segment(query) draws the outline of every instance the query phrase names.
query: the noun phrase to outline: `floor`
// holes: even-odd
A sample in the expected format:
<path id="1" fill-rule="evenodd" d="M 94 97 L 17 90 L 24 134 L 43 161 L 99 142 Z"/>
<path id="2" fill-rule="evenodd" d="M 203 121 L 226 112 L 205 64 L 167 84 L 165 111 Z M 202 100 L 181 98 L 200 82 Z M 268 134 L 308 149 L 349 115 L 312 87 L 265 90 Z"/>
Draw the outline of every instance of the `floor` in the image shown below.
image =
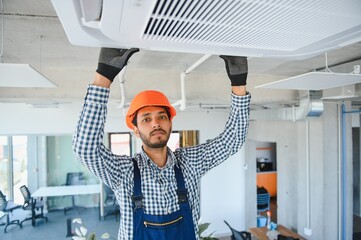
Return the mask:
<path id="1" fill-rule="evenodd" d="M 48 223 L 41 219 L 38 219 L 36 224 L 33 228 L 30 221 L 23 222 L 23 226 L 20 230 L 20 226 L 12 225 L 7 228 L 7 233 L 3 233 L 4 226 L 0 226 L 0 240 L 12 240 L 35 239 L 47 239 L 58 240 L 71 239 L 71 236 L 67 237 L 68 230 L 67 229 L 67 219 L 82 218 L 83 226 L 87 228 L 89 233 L 94 231 L 97 235 L 97 239 L 101 239 L 101 235 L 106 232 L 110 234 L 110 236 L 116 239 L 119 226 L 119 221 L 116 221 L 114 216 L 110 216 L 105 219 L 100 221 L 98 208 L 89 208 L 78 211 L 69 211 L 65 216 L 63 211 L 56 211 L 47 213 Z M 24 219 L 26 215 L 22 209 L 17 209 L 11 219 L 17 218 Z M 75 227 L 80 225 L 73 223 L 70 232 L 74 232 Z M 1 222 L 6 221 L 2 217 Z"/>
<path id="2" fill-rule="evenodd" d="M 7 233 L 3 233 L 4 226 L 0 226 L 0 240 L 13 240 L 36 239 L 43 239 L 62 240 L 67 239 L 71 240 L 71 236 L 67 237 L 68 232 L 67 225 L 67 219 L 81 218 L 84 226 L 88 229 L 88 232 L 96 232 L 97 239 L 101 239 L 101 234 L 108 232 L 113 239 L 117 239 L 117 234 L 119 226 L 119 221 L 116 221 L 114 216 L 110 216 L 105 219 L 100 221 L 98 208 L 88 208 L 85 210 L 79 210 L 79 213 L 75 211 L 69 211 L 65 216 L 63 211 L 55 211 L 47 213 L 48 223 L 41 219 L 39 219 L 34 227 L 32 226 L 30 221 L 25 221 L 21 230 L 19 226 L 12 225 L 7 228 Z M 28 215 L 22 210 L 20 209 L 15 211 L 11 219 L 24 219 Z M 70 232 L 74 232 L 75 228 L 79 224 L 73 223 Z M 219 238 L 219 240 L 230 240 L 230 237 L 225 237 L 223 238 Z M 0 223 L 4 222 L 7 219 L 1 218 Z"/>
<path id="3" fill-rule="evenodd" d="M 110 234 L 110 236 L 116 239 L 119 225 L 119 222 L 115 220 L 115 216 L 110 216 L 105 219 L 100 221 L 98 208 L 88 208 L 85 210 L 71 211 L 66 215 L 64 215 L 63 211 L 54 211 L 47 214 L 49 220 L 46 222 L 43 220 L 37 220 L 36 226 L 32 226 L 30 221 L 24 222 L 23 226 L 20 230 L 20 227 L 13 225 L 7 228 L 7 233 L 3 232 L 4 226 L 0 226 L 0 240 L 12 240 L 35 239 L 47 239 L 58 240 L 71 239 L 71 237 L 67 237 L 68 232 L 67 225 L 67 219 L 81 218 L 85 227 L 87 228 L 89 232 L 95 232 L 99 240 L 102 234 L 106 232 Z M 354 230 L 353 240 L 361 240 L 361 217 L 354 215 L 353 231 Z M 17 209 L 11 217 L 11 219 L 24 219 L 28 214 L 21 209 Z M 272 220 L 277 220 L 277 203 L 275 198 L 271 203 Z M 70 232 L 74 232 L 75 227 L 80 225 L 73 223 Z M 0 221 L 0 224 L 6 220 L 4 216 Z M 222 240 L 229 240 L 229 237 L 219 239 Z"/>

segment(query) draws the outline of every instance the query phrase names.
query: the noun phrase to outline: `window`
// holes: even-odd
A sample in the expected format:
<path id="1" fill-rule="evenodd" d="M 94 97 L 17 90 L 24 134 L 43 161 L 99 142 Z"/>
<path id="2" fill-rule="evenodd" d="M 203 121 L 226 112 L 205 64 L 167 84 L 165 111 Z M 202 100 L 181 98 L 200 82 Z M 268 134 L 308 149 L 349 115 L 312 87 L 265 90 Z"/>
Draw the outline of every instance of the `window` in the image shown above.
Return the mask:
<path id="1" fill-rule="evenodd" d="M 10 190 L 9 177 L 9 150 L 8 137 L 4 136 L 0 136 L 0 190 L 6 195 L 7 195 L 8 200 L 10 197 L 10 193 L 9 188 Z"/>
<path id="2" fill-rule="evenodd" d="M 13 136 L 12 138 L 13 162 L 13 186 L 14 198 L 14 202 L 19 203 L 23 203 L 23 197 L 20 191 L 19 190 L 21 185 L 28 185 L 28 174 L 27 167 L 28 163 L 27 154 L 27 136 Z"/>
<path id="3" fill-rule="evenodd" d="M 175 151 L 175 149 L 179 148 L 180 140 L 180 133 L 178 132 L 172 132 L 171 134 L 168 142 L 167 145 L 172 151 Z"/>
<path id="4" fill-rule="evenodd" d="M 3 193 L 7 195 L 7 199 L 11 199 L 18 203 L 23 203 L 23 198 L 19 190 L 21 185 L 27 185 L 28 174 L 27 169 L 27 136 L 0 136 L 0 188 Z"/>
<path id="5" fill-rule="evenodd" d="M 190 131 L 174 131 L 172 132 L 168 141 L 167 146 L 173 151 L 178 148 L 181 147 L 193 146 L 198 144 L 198 135 L 199 135 L 198 131 L 188 130 Z M 132 156 L 131 139 L 131 133 L 109 133 L 109 145 L 112 152 L 119 155 L 125 155 Z"/>
<path id="6" fill-rule="evenodd" d="M 121 155 L 126 155 L 130 156 L 131 154 L 130 133 L 109 133 L 109 143 L 111 151 L 116 154 Z"/>

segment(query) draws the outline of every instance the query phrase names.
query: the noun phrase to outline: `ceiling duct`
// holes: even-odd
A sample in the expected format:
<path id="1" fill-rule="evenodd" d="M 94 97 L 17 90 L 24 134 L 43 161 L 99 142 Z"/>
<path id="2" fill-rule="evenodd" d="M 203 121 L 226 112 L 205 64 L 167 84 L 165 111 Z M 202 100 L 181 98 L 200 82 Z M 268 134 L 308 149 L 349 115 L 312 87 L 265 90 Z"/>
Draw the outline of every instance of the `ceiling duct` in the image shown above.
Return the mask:
<path id="1" fill-rule="evenodd" d="M 348 85 L 340 87 L 327 89 L 323 90 L 323 95 L 322 99 L 325 100 L 350 100 L 358 97 L 355 90 L 355 84 L 351 85 Z"/>
<path id="2" fill-rule="evenodd" d="M 299 114 L 301 118 L 310 117 L 319 117 L 322 113 L 324 111 L 324 107 L 321 97 L 322 99 L 322 91 L 311 90 L 309 91 L 300 91 L 300 106 L 298 111 L 301 113 Z"/>
<path id="3" fill-rule="evenodd" d="M 276 1 L 260 0 L 256 1 L 248 0 L 229 1 L 221 0 L 206 1 L 202 0 L 107 0 L 51 0 L 69 39 L 72 44 L 81 46 L 114 47 L 124 48 L 135 47 L 151 50 L 219 55 L 219 54 L 251 56 L 256 57 L 291 57 L 297 59 L 303 59 L 357 42 L 361 41 L 361 0 L 315 0 L 292 1 L 284 0 Z"/>
<path id="4" fill-rule="evenodd" d="M 253 120 L 293 120 L 291 121 L 303 120 L 309 117 L 320 117 L 324 110 L 324 106 L 322 100 L 322 91 L 313 91 L 315 90 L 305 91 L 301 90 L 299 93 L 299 99 L 300 97 L 299 105 L 297 106 L 288 107 L 276 109 L 272 109 L 254 110 L 250 112 L 250 119 Z"/>

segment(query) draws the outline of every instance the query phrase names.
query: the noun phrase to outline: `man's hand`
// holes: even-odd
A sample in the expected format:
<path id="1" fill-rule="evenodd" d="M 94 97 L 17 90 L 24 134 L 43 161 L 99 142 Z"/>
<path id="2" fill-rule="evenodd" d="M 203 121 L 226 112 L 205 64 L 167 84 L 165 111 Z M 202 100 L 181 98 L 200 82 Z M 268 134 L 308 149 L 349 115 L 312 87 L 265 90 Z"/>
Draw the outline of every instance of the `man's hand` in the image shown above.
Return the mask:
<path id="1" fill-rule="evenodd" d="M 227 73 L 231 82 L 232 87 L 233 86 L 245 86 L 246 84 L 248 69 L 247 57 L 231 56 L 220 55 L 220 58 L 224 59 L 226 67 Z"/>
<path id="2" fill-rule="evenodd" d="M 137 48 L 125 49 L 105 48 L 101 48 L 98 61 L 98 67 L 96 71 L 96 72 L 110 80 L 112 82 L 114 79 L 128 62 L 129 58 L 135 53 L 139 51 L 139 49 Z"/>

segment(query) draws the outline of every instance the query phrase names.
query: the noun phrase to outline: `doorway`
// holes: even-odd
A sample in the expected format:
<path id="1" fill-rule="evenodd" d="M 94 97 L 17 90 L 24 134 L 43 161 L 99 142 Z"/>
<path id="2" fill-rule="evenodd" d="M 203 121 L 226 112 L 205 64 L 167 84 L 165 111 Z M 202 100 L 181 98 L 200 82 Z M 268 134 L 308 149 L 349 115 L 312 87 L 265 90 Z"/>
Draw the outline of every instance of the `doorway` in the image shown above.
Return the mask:
<path id="1" fill-rule="evenodd" d="M 271 214 L 271 221 L 277 223 L 277 165 L 276 146 L 276 142 L 256 142 L 256 181 L 257 189 L 262 188 L 262 187 L 266 189 L 270 196 L 269 210 Z"/>
<path id="2" fill-rule="evenodd" d="M 278 205 L 277 198 L 278 194 L 277 173 L 277 142 L 269 142 L 257 141 L 248 139 L 246 143 L 245 154 L 246 158 L 244 163 L 246 184 L 245 189 L 247 195 L 245 203 L 245 218 L 246 228 L 258 226 L 260 224 L 265 224 L 265 219 L 257 215 L 257 186 L 264 186 L 270 194 L 270 201 L 271 221 L 278 223 Z M 265 211 L 262 215 L 266 215 Z"/>

